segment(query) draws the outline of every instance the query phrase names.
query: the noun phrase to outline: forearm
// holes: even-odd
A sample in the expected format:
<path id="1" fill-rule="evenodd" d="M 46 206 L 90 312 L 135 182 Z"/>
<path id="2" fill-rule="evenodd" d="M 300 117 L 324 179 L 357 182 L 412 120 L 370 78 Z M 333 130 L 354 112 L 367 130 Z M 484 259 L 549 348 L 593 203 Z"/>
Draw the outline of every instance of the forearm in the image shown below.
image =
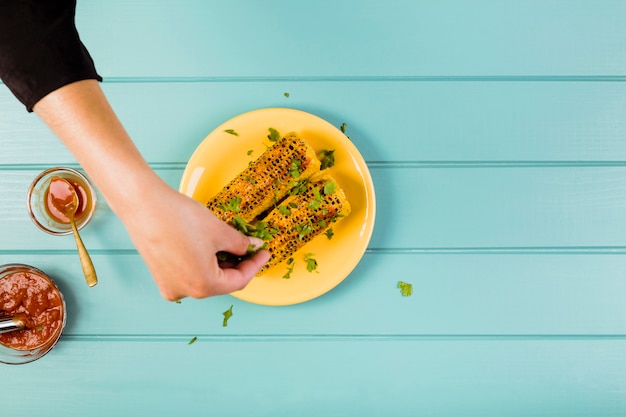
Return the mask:
<path id="1" fill-rule="evenodd" d="M 151 169 L 141 155 L 109 104 L 96 80 L 86 80 L 69 84 L 47 95 L 34 106 L 34 111 L 50 128 L 70 151 L 94 182 L 114 212 L 120 216 L 130 211 L 128 206 L 142 200 L 143 195 L 165 185 Z"/>

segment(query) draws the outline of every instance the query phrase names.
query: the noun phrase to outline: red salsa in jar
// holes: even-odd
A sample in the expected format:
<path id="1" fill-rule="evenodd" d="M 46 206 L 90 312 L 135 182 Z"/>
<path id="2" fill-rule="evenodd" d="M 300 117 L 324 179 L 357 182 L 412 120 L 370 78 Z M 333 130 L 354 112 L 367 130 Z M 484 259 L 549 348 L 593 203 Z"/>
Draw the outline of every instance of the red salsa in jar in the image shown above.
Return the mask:
<path id="1" fill-rule="evenodd" d="M 63 299 L 58 289 L 48 278 L 35 273 L 20 270 L 9 274 L 0 279 L 0 316 L 8 316 L 19 317 L 25 324 L 25 329 L 0 334 L 0 343 L 15 350 L 31 350 L 36 348 L 49 347 L 55 343 L 63 329 L 65 311 Z"/>

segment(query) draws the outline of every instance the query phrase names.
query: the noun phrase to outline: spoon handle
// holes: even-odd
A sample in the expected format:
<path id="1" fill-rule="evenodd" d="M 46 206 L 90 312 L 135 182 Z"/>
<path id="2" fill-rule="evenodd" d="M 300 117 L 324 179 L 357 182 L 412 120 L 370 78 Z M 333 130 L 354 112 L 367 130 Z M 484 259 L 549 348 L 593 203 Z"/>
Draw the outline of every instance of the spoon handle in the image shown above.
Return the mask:
<path id="1" fill-rule="evenodd" d="M 0 334 L 1 334 L 17 330 L 21 330 L 24 329 L 24 323 L 20 320 L 13 317 L 7 317 L 0 319 Z"/>
<path id="2" fill-rule="evenodd" d="M 71 218 L 70 223 L 75 239 L 80 261 L 86 281 L 89 287 L 95 286 L 98 282 L 97 275 L 91 259 L 83 242 L 79 234 L 77 229 L 73 218 Z"/>

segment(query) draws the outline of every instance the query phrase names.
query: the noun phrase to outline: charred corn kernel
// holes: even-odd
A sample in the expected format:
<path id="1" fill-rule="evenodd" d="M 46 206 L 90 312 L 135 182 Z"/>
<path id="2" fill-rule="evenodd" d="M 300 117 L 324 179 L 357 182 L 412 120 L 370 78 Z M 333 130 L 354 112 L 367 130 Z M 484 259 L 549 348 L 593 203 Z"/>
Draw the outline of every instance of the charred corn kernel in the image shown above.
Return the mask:
<path id="1" fill-rule="evenodd" d="M 292 189 L 294 195 L 290 195 L 260 221 L 266 224 L 265 229 L 269 231 L 272 236 L 267 242 L 266 249 L 272 254 L 270 259 L 261 272 L 289 258 L 299 249 L 315 237 L 325 232 L 335 223 L 350 213 L 351 207 L 343 191 L 329 174 L 318 174 L 308 180 L 301 189 Z"/>
<path id="2" fill-rule="evenodd" d="M 207 203 L 207 207 L 221 219 L 230 223 L 234 217 L 238 216 L 248 222 L 252 221 L 260 214 L 271 208 L 287 195 L 296 182 L 304 180 L 320 170 L 320 163 L 314 150 L 302 139 L 294 133 L 289 133 L 266 150 L 257 160 L 252 163 Z"/>

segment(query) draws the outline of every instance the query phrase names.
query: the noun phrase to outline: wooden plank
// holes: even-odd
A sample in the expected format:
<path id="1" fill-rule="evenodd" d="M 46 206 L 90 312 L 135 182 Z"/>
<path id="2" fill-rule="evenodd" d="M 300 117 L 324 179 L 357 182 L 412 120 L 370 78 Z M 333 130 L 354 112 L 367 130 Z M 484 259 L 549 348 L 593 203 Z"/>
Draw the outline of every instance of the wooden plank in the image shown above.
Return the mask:
<path id="1" fill-rule="evenodd" d="M 626 152 L 626 105 L 626 84 L 615 82 L 599 83 L 573 82 L 292 82 L 104 83 L 103 87 L 120 117 L 148 161 L 155 163 L 184 163 L 207 134 L 220 124 L 241 113 L 261 107 L 291 107 L 311 112 L 337 126 L 347 122 L 347 132 L 367 161 L 411 161 L 444 163 L 455 162 L 572 162 L 580 161 L 623 163 Z M 34 115 L 29 115 L 4 87 L 0 87 L 0 136 L 4 149 L 0 154 L 0 164 L 60 164 L 75 163 L 73 158 Z M 283 92 L 291 93 L 287 99 Z"/>
<path id="2" fill-rule="evenodd" d="M 63 254 L 0 254 L 0 263 L 16 262 L 30 264 L 44 270 L 56 280 L 67 299 L 68 323 L 64 337 L 122 335 L 223 337 L 257 335 L 335 336 L 339 335 L 403 337 L 417 335 L 423 336 L 488 335 L 504 336 L 549 335 L 626 335 L 624 295 L 626 287 L 623 277 L 626 261 L 623 256 L 609 255 L 441 255 L 382 253 L 367 253 L 353 272 L 339 286 L 317 299 L 293 306 L 269 307 L 243 302 L 229 295 L 200 300 L 185 299 L 179 304 L 163 301 L 138 255 L 109 253 L 92 255 L 101 280 L 94 289 L 86 286 L 76 254 Z M 413 284 L 413 296 L 403 298 L 397 286 L 399 279 Z M 233 304 L 233 314 L 227 327 L 223 327 L 223 314 Z"/>
<path id="3" fill-rule="evenodd" d="M 500 248 L 622 247 L 625 231 L 626 167 L 541 167 L 503 168 L 486 167 L 450 169 L 382 166 L 371 170 L 378 202 L 376 223 L 370 247 L 395 249 L 402 248 L 424 249 L 443 248 Z M 25 204 L 27 187 L 39 170 L 5 170 L 0 180 L 0 189 L 4 199 L 0 209 L 0 230 L 12 239 L 0 240 L 0 250 L 29 250 L 72 249 L 75 243 L 71 237 L 50 236 L 37 229 L 28 216 Z M 95 217 L 83 233 L 86 245 L 93 249 L 133 249 L 132 245 L 122 225 L 100 197 Z M 173 187 L 177 188 L 182 174 L 182 169 L 157 169 L 158 173 Z"/>
<path id="4" fill-rule="evenodd" d="M 193 0 L 152 2 L 149 7 L 142 1 L 111 0 L 106 2 L 88 0 L 79 2 L 77 19 L 80 35 L 93 55 L 99 70 L 105 77 L 210 77 L 375 76 L 540 75 L 623 75 L 626 62 L 622 48 L 622 39 L 626 36 L 623 21 L 626 16 L 626 5 L 619 1 L 550 1 L 500 2 L 496 0 L 464 2 L 449 1 L 427 2 L 400 0 L 386 3 L 370 0 L 356 4 L 348 0 L 327 0 L 295 5 L 287 0 L 277 0 L 256 4 L 246 1 L 212 2 Z"/>
<path id="5" fill-rule="evenodd" d="M 569 415 L 622 416 L 626 408 L 626 375 L 623 368 L 615 365 L 626 360 L 625 340 L 393 340 L 309 340 L 271 339 L 245 341 L 201 339 L 189 346 L 186 339 L 169 341 L 74 341 L 63 343 L 42 360 L 25 366 L 2 367 L 4 388 L 0 393 L 5 412 L 14 417 L 85 415 L 94 417 L 115 415 L 150 415 L 155 417 L 176 415 L 265 416 L 285 415 L 316 416 L 444 415 L 449 417 L 473 415 L 490 416 L 556 416 Z M 27 389 L 13 382 L 27 381 Z"/>

